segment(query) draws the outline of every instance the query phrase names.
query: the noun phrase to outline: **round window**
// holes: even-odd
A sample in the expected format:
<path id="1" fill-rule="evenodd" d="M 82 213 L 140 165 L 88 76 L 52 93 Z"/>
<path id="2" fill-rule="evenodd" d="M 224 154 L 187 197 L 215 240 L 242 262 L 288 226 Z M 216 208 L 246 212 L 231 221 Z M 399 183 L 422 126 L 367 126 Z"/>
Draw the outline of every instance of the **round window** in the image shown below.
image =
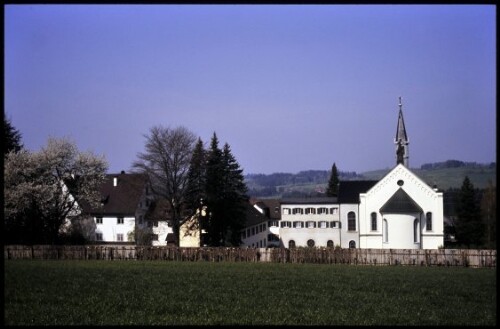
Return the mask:
<path id="1" fill-rule="evenodd" d="M 310 239 L 307 241 L 307 246 L 310 247 L 314 247 L 315 243 L 314 240 Z"/>
<path id="2" fill-rule="evenodd" d="M 402 186 L 404 185 L 404 181 L 402 180 L 398 180 L 397 183 L 397 185 Z"/>

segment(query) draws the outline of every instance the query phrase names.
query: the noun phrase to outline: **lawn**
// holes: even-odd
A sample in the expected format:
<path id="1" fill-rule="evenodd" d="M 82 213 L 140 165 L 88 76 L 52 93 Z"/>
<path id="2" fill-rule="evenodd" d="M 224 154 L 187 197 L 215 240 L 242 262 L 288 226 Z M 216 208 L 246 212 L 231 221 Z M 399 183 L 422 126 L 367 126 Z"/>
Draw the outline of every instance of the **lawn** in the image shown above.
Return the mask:
<path id="1" fill-rule="evenodd" d="M 214 325 L 222 324 L 261 325 L 496 325 L 496 269 L 435 267 L 371 266 L 300 264 L 180 262 L 154 261 L 47 261 L 10 260 L 4 262 L 5 270 L 4 312 L 6 325 Z"/>

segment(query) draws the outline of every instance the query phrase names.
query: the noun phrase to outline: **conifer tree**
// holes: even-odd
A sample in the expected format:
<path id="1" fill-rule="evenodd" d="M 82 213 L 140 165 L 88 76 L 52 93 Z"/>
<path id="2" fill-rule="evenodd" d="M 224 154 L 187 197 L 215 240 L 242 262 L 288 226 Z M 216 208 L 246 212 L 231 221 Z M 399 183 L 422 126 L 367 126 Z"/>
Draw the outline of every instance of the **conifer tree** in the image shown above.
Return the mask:
<path id="1" fill-rule="evenodd" d="M 224 223 L 223 238 L 224 244 L 227 244 L 237 246 L 241 243 L 241 238 L 240 231 L 244 228 L 246 220 L 246 204 L 248 201 L 247 188 L 244 182 L 243 170 L 240 167 L 232 153 L 228 143 L 225 143 L 222 156 L 224 167 L 224 201 L 223 213 Z"/>
<path id="2" fill-rule="evenodd" d="M 459 243 L 469 247 L 471 246 L 478 247 L 482 244 L 482 240 L 484 235 L 484 225 L 481 219 L 481 215 L 479 207 L 476 201 L 476 199 L 474 187 L 467 175 L 464 179 L 463 183 L 458 195 L 457 206 L 457 219 L 455 225 L 456 233 L 456 237 Z"/>
<path id="3" fill-rule="evenodd" d="M 206 175 L 206 153 L 201 138 L 199 138 L 195 146 L 193 151 L 187 176 L 186 197 L 185 196 L 186 204 L 187 208 L 194 211 L 198 208 L 202 199 L 205 199 Z"/>
<path id="4" fill-rule="evenodd" d="M 19 131 L 14 127 L 12 125 L 9 119 L 7 119 L 4 115 L 4 156 L 11 151 L 15 152 L 19 152 L 23 147 L 22 143 L 21 142 L 21 135 Z"/>
<path id="5" fill-rule="evenodd" d="M 326 194 L 329 197 L 334 197 L 338 196 L 338 190 L 339 180 L 337 168 L 335 163 L 333 163 L 331 171 L 331 175 L 329 180 L 327 189 Z"/>

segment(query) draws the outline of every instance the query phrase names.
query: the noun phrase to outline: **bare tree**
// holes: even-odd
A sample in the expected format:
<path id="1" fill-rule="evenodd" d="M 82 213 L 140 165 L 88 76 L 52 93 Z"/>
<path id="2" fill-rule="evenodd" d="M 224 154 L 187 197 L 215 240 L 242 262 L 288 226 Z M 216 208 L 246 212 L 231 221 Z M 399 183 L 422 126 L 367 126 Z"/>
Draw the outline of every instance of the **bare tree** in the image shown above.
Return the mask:
<path id="1" fill-rule="evenodd" d="M 155 126 L 150 129 L 149 135 L 143 135 L 146 139 L 145 148 L 145 153 L 138 153 L 138 160 L 133 163 L 133 168 L 138 171 L 146 174 L 153 193 L 157 198 L 165 198 L 172 210 L 173 222 L 173 230 L 177 243 L 179 240 L 180 213 L 185 199 L 185 193 L 187 182 L 187 175 L 194 146 L 196 140 L 196 136 L 186 128 L 181 126 L 173 129 L 159 125 Z"/>

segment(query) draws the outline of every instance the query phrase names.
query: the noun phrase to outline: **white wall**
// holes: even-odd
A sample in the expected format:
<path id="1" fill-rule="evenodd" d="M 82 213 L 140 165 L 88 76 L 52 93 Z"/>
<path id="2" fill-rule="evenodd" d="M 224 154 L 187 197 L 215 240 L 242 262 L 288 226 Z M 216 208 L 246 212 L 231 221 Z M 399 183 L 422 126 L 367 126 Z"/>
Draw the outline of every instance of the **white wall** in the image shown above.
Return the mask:
<path id="1" fill-rule="evenodd" d="M 124 217 L 124 221 L 123 224 L 117 224 L 117 217 L 109 216 L 102 216 L 102 224 L 96 224 L 96 233 L 102 233 L 102 242 L 118 242 L 117 238 L 117 234 L 123 234 L 123 242 L 128 242 L 128 233 L 134 231 L 135 225 L 135 217 Z M 94 221 L 96 221 L 96 217 L 94 217 Z"/>

